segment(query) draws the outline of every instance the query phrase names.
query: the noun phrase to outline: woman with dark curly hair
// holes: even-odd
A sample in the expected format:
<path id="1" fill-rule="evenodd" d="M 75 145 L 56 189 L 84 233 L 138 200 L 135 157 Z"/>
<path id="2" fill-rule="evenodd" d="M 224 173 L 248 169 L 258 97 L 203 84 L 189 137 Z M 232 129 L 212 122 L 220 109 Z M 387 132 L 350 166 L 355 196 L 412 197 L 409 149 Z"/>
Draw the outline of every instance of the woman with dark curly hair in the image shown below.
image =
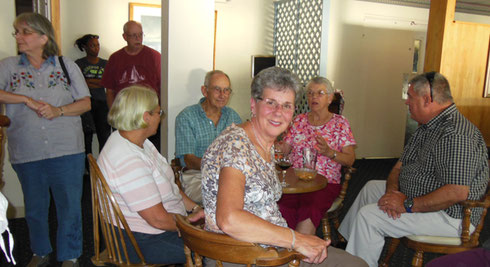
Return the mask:
<path id="1" fill-rule="evenodd" d="M 106 96 L 105 89 L 100 83 L 107 60 L 98 57 L 100 48 L 98 35 L 87 34 L 75 41 L 75 45 L 82 51 L 86 51 L 86 56 L 75 61 L 75 62 L 80 68 L 91 93 L 91 104 L 92 108 L 90 112 L 84 113 L 81 117 L 84 131 L 85 141 L 85 148 L 86 154 L 92 153 L 92 137 L 94 132 L 96 133 L 99 145 L 99 151 L 101 150 L 110 135 L 111 129 L 107 121 L 108 107 L 106 101 Z"/>

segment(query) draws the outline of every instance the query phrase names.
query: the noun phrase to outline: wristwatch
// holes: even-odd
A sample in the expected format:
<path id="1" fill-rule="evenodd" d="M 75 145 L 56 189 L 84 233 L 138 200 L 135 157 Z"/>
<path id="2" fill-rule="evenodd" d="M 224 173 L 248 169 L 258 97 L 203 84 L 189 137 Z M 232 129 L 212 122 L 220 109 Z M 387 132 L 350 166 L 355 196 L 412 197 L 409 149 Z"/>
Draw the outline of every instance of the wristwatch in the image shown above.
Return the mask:
<path id="1" fill-rule="evenodd" d="M 406 198 L 403 203 L 407 213 L 412 213 L 412 208 L 414 204 L 414 202 L 412 198 Z"/>

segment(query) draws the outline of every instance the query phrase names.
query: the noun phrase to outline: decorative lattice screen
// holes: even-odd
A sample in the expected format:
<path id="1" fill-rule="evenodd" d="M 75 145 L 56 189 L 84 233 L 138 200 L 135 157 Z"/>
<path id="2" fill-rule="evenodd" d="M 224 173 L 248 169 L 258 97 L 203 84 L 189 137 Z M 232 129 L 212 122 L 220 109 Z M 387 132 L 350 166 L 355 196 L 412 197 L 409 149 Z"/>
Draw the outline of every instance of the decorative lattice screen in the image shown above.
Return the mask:
<path id="1" fill-rule="evenodd" d="M 289 69 L 298 75 L 304 86 L 312 77 L 319 75 L 321 39 L 322 17 L 322 4 L 323 0 L 285 0 L 275 3 L 274 51 L 276 56 L 276 62 L 277 66 Z M 299 98 L 297 113 L 303 113 L 309 110 L 306 103 L 306 99 L 304 95 L 300 93 Z"/>

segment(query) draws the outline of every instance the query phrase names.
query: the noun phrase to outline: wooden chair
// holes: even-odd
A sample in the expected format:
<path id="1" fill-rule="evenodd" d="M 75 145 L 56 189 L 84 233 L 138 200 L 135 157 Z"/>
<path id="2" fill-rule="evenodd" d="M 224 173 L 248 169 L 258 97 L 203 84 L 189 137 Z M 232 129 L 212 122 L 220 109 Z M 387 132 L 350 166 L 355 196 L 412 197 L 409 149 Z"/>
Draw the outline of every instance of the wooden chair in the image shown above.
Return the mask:
<path id="1" fill-rule="evenodd" d="M 401 241 L 406 246 L 416 251 L 415 252 L 412 262 L 412 266 L 417 267 L 423 266 L 423 256 L 424 252 L 447 254 L 451 254 L 466 251 L 475 248 L 479 246 L 479 239 L 480 233 L 484 225 L 484 222 L 487 210 L 490 206 L 490 183 L 488 184 L 486 195 L 479 201 L 467 200 L 462 202 L 464 215 L 462 224 L 463 228 L 461 235 L 458 237 L 421 236 L 414 235 L 403 237 L 400 239 L 393 238 L 389 246 L 387 254 L 380 265 L 380 266 L 385 267 L 389 266 L 389 262 L 396 249 Z M 483 208 L 483 211 L 480 220 L 473 233 L 470 235 L 470 223 L 471 209 L 478 207 Z"/>
<path id="2" fill-rule="evenodd" d="M 92 154 L 88 154 L 88 158 L 90 169 L 92 200 L 93 226 L 94 240 L 94 248 L 95 254 L 91 259 L 92 263 L 97 266 L 104 266 L 110 264 L 118 266 L 158 266 L 146 263 L 143 255 L 122 213 L 118 204 L 115 199 Z M 142 263 L 137 264 L 131 263 L 128 256 L 126 243 L 124 240 L 122 231 L 126 232 L 137 254 Z M 101 252 L 100 246 L 99 226 L 102 233 L 106 249 Z M 126 261 L 124 261 L 121 255 L 124 255 Z"/>
<path id="3" fill-rule="evenodd" d="M 181 166 L 179 158 L 173 158 L 175 159 L 171 160 L 171 167 L 174 173 L 174 176 L 175 182 L 181 191 L 184 191 L 181 181 L 181 180 L 183 169 L 182 164 Z"/>
<path id="4" fill-rule="evenodd" d="M 249 267 L 252 265 L 263 266 L 276 266 L 289 263 L 289 266 L 298 266 L 303 256 L 298 252 L 286 250 L 278 250 L 274 248 L 264 248 L 256 244 L 247 242 L 239 241 L 227 235 L 209 232 L 202 229 L 189 223 L 188 219 L 178 214 L 176 217 L 177 226 L 184 241 L 186 260 L 186 267 L 202 267 L 202 257 L 207 257 L 216 260 L 218 266 L 222 266 L 222 262 L 227 262 L 239 264 L 245 264 Z M 193 251 L 194 257 L 194 261 L 191 255 Z"/>
<path id="5" fill-rule="evenodd" d="M 10 125 L 10 120 L 7 116 L 3 115 L 0 115 L 0 158 L 3 159 L 4 159 L 4 148 L 3 150 L 4 144 L 4 140 L 5 136 L 4 131 L 3 129 L 9 127 Z M 4 183 L 3 179 L 0 179 L 0 188 L 2 188 Z"/>
<path id="6" fill-rule="evenodd" d="M 342 170 L 344 174 L 344 180 L 342 183 L 341 191 L 338 197 L 334 201 L 332 205 L 326 213 L 322 219 L 322 231 L 324 236 L 324 240 L 332 240 L 331 221 L 336 229 L 338 229 L 340 225 L 340 222 L 338 218 L 342 210 L 343 204 L 347 191 L 349 183 L 352 177 L 352 174 L 355 173 L 356 169 L 351 167 L 343 167 Z M 328 108 L 330 112 L 341 115 L 343 110 L 344 102 L 343 95 L 341 91 L 337 90 L 334 94 L 332 101 Z M 342 242 L 346 242 L 344 238 L 340 234 L 338 239 Z"/>
<path id="7" fill-rule="evenodd" d="M 342 183 L 341 191 L 338 197 L 334 201 L 329 209 L 325 214 L 321 221 L 323 234 L 325 241 L 332 240 L 331 232 L 331 221 L 336 229 L 338 229 L 340 225 L 339 216 L 343 206 L 343 202 L 346 196 L 347 191 L 349 183 L 352 177 L 352 174 L 357 170 L 351 167 L 344 167 L 344 180 Z M 343 236 L 339 235 L 339 240 L 345 243 L 346 241 Z"/>

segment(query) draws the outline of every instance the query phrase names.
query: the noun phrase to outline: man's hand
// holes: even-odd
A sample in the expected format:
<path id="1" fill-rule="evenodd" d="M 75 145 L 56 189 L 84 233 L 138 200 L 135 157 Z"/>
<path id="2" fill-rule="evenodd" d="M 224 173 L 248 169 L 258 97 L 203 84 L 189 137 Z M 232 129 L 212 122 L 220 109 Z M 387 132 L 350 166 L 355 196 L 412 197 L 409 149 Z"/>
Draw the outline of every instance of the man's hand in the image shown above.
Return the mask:
<path id="1" fill-rule="evenodd" d="M 400 218 L 401 214 L 406 212 L 404 205 L 404 200 L 408 197 L 399 191 L 391 191 L 389 192 L 388 192 L 384 195 L 378 200 L 378 205 L 381 210 L 386 213 L 390 218 L 395 219 Z"/>

